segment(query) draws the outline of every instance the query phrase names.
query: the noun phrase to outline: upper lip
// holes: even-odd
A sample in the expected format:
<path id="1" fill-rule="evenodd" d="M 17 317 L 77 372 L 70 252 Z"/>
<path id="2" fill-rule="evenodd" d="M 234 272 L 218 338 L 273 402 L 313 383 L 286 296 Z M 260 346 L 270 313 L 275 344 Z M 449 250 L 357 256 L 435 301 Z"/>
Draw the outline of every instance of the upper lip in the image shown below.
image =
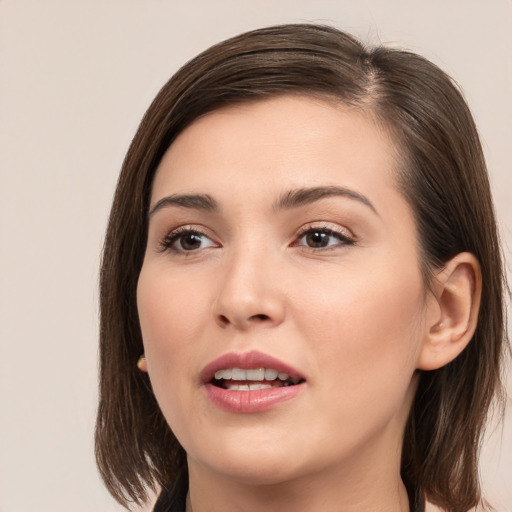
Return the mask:
<path id="1" fill-rule="evenodd" d="M 275 369 L 279 372 L 286 373 L 291 378 L 306 379 L 303 374 L 288 364 L 267 354 L 256 351 L 249 351 L 251 352 L 235 353 L 233 352 L 222 355 L 206 365 L 200 373 L 200 378 L 203 383 L 208 383 L 213 380 L 216 372 L 223 369 L 234 368 L 244 369 L 267 368 Z"/>

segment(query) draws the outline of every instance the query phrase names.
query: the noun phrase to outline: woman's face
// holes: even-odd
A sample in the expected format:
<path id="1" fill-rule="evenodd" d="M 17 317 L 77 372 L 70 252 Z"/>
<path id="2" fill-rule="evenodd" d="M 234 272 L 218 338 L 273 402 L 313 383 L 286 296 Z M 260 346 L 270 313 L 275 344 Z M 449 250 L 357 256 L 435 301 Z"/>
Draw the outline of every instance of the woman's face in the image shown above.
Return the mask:
<path id="1" fill-rule="evenodd" d="M 286 96 L 217 110 L 193 122 L 174 142 L 159 165 L 152 189 L 148 243 L 138 285 L 138 308 L 150 380 L 163 414 L 188 455 L 190 468 L 249 482 L 276 483 L 322 471 L 350 472 L 351 476 L 392 462 L 398 471 L 402 434 L 415 387 L 416 362 L 425 334 L 429 300 L 420 272 L 418 243 L 411 209 L 395 186 L 395 149 L 385 133 L 359 111 L 306 97 Z"/>

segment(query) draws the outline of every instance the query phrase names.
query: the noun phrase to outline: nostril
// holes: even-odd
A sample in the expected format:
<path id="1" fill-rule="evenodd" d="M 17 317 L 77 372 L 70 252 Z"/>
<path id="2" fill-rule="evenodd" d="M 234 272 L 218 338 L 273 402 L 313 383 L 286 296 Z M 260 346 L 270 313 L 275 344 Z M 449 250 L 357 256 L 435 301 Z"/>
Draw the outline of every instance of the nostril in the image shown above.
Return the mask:
<path id="1" fill-rule="evenodd" d="M 261 314 L 251 315 L 247 320 L 248 321 L 258 321 L 256 322 L 262 321 L 266 321 L 270 319 L 269 315 Z M 226 316 L 222 314 L 218 316 L 219 322 L 222 326 L 226 326 L 232 323 L 230 319 Z"/>
<path id="2" fill-rule="evenodd" d="M 269 320 L 270 316 L 263 314 L 258 314 L 250 317 L 249 320 L 255 320 L 262 321 Z M 229 319 L 224 315 L 220 314 L 219 317 L 220 322 L 224 325 L 230 324 L 231 323 Z"/>
<path id="3" fill-rule="evenodd" d="M 273 323 L 274 319 L 272 315 L 261 313 L 251 315 L 235 314 L 238 312 L 234 312 L 232 315 L 228 314 L 217 313 L 215 316 L 216 322 L 221 328 L 226 328 L 232 325 L 236 328 L 244 330 L 251 326 L 264 325 L 269 325 Z"/>
<path id="4" fill-rule="evenodd" d="M 254 315 L 250 318 L 254 319 L 259 320 L 268 320 L 269 318 L 270 317 L 264 314 L 256 314 L 258 315 Z"/>
<path id="5" fill-rule="evenodd" d="M 230 323 L 229 319 L 224 315 L 220 315 L 219 317 L 220 321 L 223 325 L 226 325 Z"/>

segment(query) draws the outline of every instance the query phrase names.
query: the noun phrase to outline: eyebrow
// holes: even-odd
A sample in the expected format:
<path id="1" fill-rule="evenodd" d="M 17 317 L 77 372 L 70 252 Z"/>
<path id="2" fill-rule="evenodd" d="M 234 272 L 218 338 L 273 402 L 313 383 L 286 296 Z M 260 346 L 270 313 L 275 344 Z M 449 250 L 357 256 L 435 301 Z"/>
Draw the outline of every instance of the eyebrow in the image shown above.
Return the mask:
<path id="1" fill-rule="evenodd" d="M 297 208 L 317 201 L 329 197 L 342 197 L 355 200 L 370 208 L 375 214 L 379 215 L 376 209 L 367 197 L 358 192 L 344 187 L 332 186 L 321 186 L 323 187 L 302 188 L 285 192 L 274 204 L 272 208 L 276 211 Z M 149 212 L 148 217 L 150 217 L 163 208 L 173 206 L 210 212 L 216 212 L 220 209 L 216 200 L 207 194 L 188 194 L 182 195 L 174 194 L 160 199 Z"/>
<path id="2" fill-rule="evenodd" d="M 182 195 L 174 194 L 163 198 L 158 201 L 149 212 L 148 217 L 152 216 L 157 212 L 165 207 L 174 206 L 191 209 L 201 210 L 211 212 L 219 211 L 219 205 L 212 197 L 206 194 L 190 194 Z"/>
<path id="3" fill-rule="evenodd" d="M 286 209 L 291 209 L 306 205 L 328 197 L 343 197 L 357 201 L 371 209 L 375 214 L 379 215 L 378 211 L 367 197 L 360 193 L 347 188 L 335 186 L 321 186 L 323 187 L 302 188 L 289 191 L 282 195 L 273 206 L 275 211 Z"/>

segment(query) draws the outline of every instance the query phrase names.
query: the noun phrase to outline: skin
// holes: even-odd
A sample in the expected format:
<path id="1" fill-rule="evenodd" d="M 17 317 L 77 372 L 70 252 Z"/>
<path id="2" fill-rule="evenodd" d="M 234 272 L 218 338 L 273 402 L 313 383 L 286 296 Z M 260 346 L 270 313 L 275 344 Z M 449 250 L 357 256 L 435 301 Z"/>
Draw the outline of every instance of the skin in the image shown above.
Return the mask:
<path id="1" fill-rule="evenodd" d="M 190 483 L 188 511 L 211 511 L 409 511 L 407 495 L 400 477 L 400 456 L 403 431 L 417 384 L 418 368 L 430 369 L 444 365 L 461 351 L 471 334 L 473 297 L 478 291 L 474 261 L 463 255 L 438 276 L 433 293 L 427 291 L 420 272 L 418 243 L 412 211 L 395 184 L 396 150 L 386 133 L 361 111 L 311 98 L 283 96 L 254 103 L 227 107 L 195 120 L 172 144 L 158 168 L 152 190 L 150 212 L 163 198 L 177 194 L 206 194 L 218 203 L 218 211 L 171 204 L 160 205 L 150 216 L 147 248 L 138 286 L 138 306 L 148 372 L 162 412 L 188 456 Z M 300 395 L 262 413 L 238 414 L 220 409 L 209 400 L 199 378 L 200 370 L 223 353 L 254 350 L 265 352 L 299 369 L 308 379 Z M 328 196 L 299 206 L 276 209 L 275 204 L 285 192 L 303 188 L 336 186 L 355 191 L 369 202 L 345 196 Z M 327 233 L 328 247 L 309 247 L 310 240 L 302 231 L 311 228 L 341 233 L 341 237 Z M 169 240 L 178 227 L 201 233 L 195 246 L 187 245 L 186 233 Z M 466 302 L 457 302 L 445 289 L 456 289 Z M 453 329 L 465 321 L 465 328 L 455 336 Z"/>

